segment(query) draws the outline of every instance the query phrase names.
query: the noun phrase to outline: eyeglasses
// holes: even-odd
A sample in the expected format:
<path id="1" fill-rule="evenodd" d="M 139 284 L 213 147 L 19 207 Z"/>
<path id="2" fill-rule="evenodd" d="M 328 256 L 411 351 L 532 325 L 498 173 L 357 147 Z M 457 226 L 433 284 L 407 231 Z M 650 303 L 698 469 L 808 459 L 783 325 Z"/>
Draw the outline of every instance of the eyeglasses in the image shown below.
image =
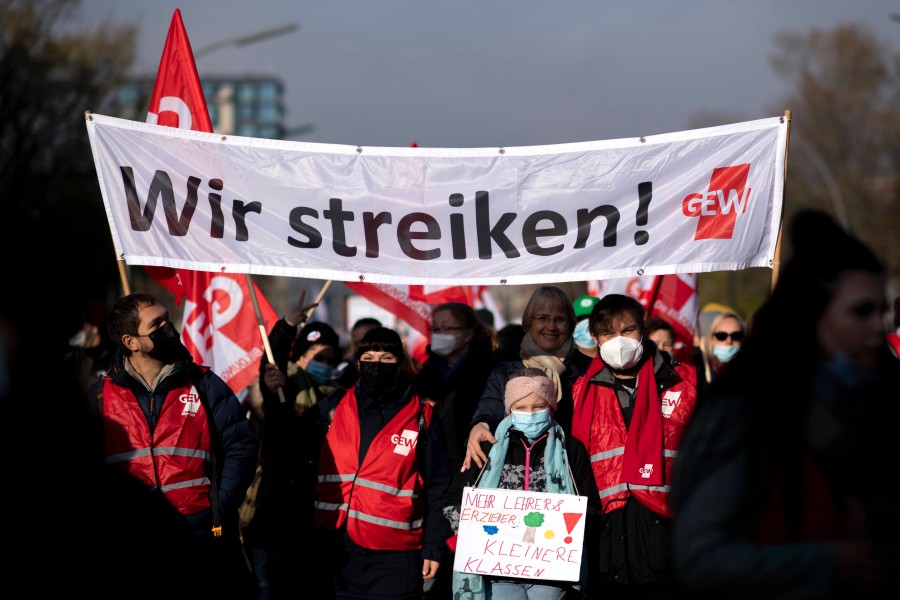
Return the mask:
<path id="1" fill-rule="evenodd" d="M 725 332 L 719 331 L 712 334 L 716 340 L 724 342 L 730 337 L 732 341 L 736 342 L 740 342 L 744 337 L 744 331 Z"/>
<path id="2" fill-rule="evenodd" d="M 568 319 L 561 317 L 551 317 L 546 315 L 534 316 L 532 319 L 542 325 L 547 325 L 552 324 L 558 327 L 568 323 Z"/>
<path id="3" fill-rule="evenodd" d="M 436 334 L 451 333 L 457 333 L 463 331 L 465 327 L 453 326 L 448 326 L 444 327 L 432 327 L 429 329 L 430 333 Z"/>

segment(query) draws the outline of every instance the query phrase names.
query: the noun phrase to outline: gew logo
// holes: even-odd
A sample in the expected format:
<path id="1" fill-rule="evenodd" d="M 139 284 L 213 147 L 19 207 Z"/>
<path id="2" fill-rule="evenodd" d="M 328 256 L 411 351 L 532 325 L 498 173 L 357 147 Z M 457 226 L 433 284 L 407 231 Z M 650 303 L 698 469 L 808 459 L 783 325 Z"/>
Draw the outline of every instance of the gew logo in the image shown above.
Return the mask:
<path id="1" fill-rule="evenodd" d="M 681 204 L 684 216 L 699 218 L 694 239 L 731 239 L 738 214 L 746 211 L 752 189 L 746 187 L 750 163 L 735 166 L 714 168 L 708 190 L 706 194 L 696 193 L 686 196 Z"/>
<path id="2" fill-rule="evenodd" d="M 405 456 L 409 454 L 410 450 L 416 446 L 418 432 L 413 430 L 404 430 L 400 435 L 396 434 L 392 435 L 391 442 L 395 444 L 394 453 L 400 454 Z"/>
<path id="3" fill-rule="evenodd" d="M 193 386 L 190 392 L 179 396 L 179 401 L 184 405 L 181 416 L 188 416 L 195 417 L 200 407 L 201 403 L 199 395 L 195 388 Z"/>
<path id="4" fill-rule="evenodd" d="M 665 418 L 670 418 L 675 408 L 679 405 L 681 392 L 677 391 L 667 390 L 661 399 L 661 406 L 662 416 Z"/>

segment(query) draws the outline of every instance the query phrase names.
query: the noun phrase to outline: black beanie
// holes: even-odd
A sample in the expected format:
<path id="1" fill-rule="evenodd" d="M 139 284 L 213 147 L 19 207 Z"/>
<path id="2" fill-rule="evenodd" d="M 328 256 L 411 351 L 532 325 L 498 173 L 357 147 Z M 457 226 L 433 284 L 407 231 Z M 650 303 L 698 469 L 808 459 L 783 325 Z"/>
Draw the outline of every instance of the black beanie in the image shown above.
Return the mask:
<path id="1" fill-rule="evenodd" d="M 389 328 L 383 327 L 377 327 L 367 331 L 359 344 L 356 357 L 357 359 L 364 353 L 368 351 L 378 351 L 389 352 L 399 359 L 404 357 L 402 341 L 398 333 Z"/>
<path id="2" fill-rule="evenodd" d="M 329 324 L 322 322 L 312 322 L 307 324 L 300 330 L 295 339 L 291 352 L 291 361 L 296 361 L 314 344 L 320 344 L 333 347 L 336 353 L 336 356 L 340 356 L 339 337 L 335 330 Z"/>

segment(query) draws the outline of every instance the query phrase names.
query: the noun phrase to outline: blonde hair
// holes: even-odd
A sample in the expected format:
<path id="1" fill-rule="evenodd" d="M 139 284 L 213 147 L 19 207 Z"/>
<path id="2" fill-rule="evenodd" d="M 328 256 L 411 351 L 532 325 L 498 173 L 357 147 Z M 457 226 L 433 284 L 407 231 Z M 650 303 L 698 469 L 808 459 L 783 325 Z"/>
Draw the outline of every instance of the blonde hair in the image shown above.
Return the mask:
<path id="1" fill-rule="evenodd" d="M 713 375 L 711 362 L 710 358 L 714 344 L 713 339 L 713 334 L 717 326 L 725 319 L 730 318 L 737 320 L 740 325 L 740 330 L 746 332 L 746 324 L 743 318 L 736 313 L 732 312 L 723 312 L 714 316 L 710 322 L 708 327 L 700 339 L 700 345 L 704 374 L 707 382 L 711 382 Z"/>

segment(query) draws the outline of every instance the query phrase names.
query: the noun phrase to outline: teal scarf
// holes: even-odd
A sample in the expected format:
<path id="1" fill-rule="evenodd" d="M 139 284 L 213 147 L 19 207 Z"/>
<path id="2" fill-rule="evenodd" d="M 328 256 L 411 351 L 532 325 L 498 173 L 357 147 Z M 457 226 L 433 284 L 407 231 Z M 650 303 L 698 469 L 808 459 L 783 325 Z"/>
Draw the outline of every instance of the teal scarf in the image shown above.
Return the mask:
<path id="1" fill-rule="evenodd" d="M 565 435 L 561 427 L 554 421 L 549 429 L 544 456 L 544 467 L 546 474 L 546 492 L 568 494 L 577 494 L 571 478 L 567 455 L 565 449 Z M 497 489 L 507 454 L 509 443 L 509 431 L 512 426 L 512 418 L 508 416 L 497 426 L 496 435 L 497 442 L 493 445 L 484 468 L 473 486 L 488 489 Z M 453 570 L 452 587 L 453 591 L 471 592 L 472 600 L 485 600 L 487 596 L 482 575 L 465 573 Z"/>

